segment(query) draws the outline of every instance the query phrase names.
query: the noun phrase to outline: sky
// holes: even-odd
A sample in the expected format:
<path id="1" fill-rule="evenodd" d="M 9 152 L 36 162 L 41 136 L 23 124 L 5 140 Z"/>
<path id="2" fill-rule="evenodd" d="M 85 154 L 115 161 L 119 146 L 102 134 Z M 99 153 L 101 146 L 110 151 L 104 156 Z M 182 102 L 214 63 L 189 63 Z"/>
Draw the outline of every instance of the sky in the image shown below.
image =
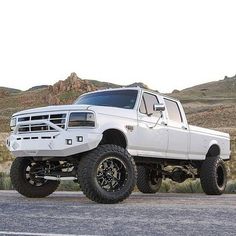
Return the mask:
<path id="1" fill-rule="evenodd" d="M 170 92 L 174 89 L 182 89 L 202 83 L 223 79 L 225 75 L 233 77 L 236 73 L 236 19 L 235 15 L 236 1 L 186 0 L 118 0 L 33 0 L 0 0 L 0 86 L 11 87 L 25 90 L 36 85 L 53 84 L 59 80 L 64 80 L 72 72 L 76 72 L 81 79 L 92 79 L 125 85 L 135 82 L 143 82 L 153 89 L 163 92 Z"/>

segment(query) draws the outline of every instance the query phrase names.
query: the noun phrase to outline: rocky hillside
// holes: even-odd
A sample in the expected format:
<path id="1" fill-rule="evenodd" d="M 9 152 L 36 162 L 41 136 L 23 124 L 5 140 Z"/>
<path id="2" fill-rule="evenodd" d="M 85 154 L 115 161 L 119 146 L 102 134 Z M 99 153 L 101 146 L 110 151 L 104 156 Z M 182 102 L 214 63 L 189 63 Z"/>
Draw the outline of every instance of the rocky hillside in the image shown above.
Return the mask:
<path id="1" fill-rule="evenodd" d="M 21 90 L 10 88 L 4 87 L 0 87 L 0 93 L 3 94 L 8 95 L 13 93 L 17 93 L 21 91 Z"/>
<path id="2" fill-rule="evenodd" d="M 180 99 L 183 104 L 190 124 L 201 126 L 208 128 L 212 128 L 224 131 L 230 132 L 231 135 L 236 135 L 236 76 L 230 77 L 226 76 L 223 80 L 217 81 L 212 82 L 199 85 L 179 91 L 173 91 L 172 96 Z"/>
<path id="3" fill-rule="evenodd" d="M 173 93 L 183 98 L 188 99 L 188 98 L 193 99 L 204 99 L 208 98 L 215 99 L 221 99 L 230 98 L 235 99 L 236 97 L 236 75 L 232 77 L 229 77 L 225 76 L 224 80 L 215 81 L 198 85 L 193 87 L 187 88 L 181 91 L 177 91 L 177 90 L 173 91 Z"/>
<path id="4" fill-rule="evenodd" d="M 180 99 L 184 106 L 190 124 L 216 129 L 229 131 L 233 134 L 236 127 L 236 76 L 232 77 L 226 77 L 222 80 L 199 85 L 179 91 L 175 90 L 169 95 Z M 49 86 L 46 85 L 33 87 L 27 91 L 20 91 L 20 90 L 4 88 L 0 87 L 0 132 L 5 132 L 9 131 L 8 125 L 11 114 L 20 110 L 40 106 L 64 104 L 70 104 L 80 95 L 86 92 L 93 91 L 99 89 L 121 87 L 120 85 L 92 80 L 84 80 L 78 77 L 74 72 L 69 77 L 64 80 L 59 81 L 53 85 Z M 131 85 L 147 88 L 147 85 L 140 83 L 135 83 Z"/>
<path id="5" fill-rule="evenodd" d="M 91 82 L 87 80 L 83 80 L 79 78 L 76 74 L 77 73 L 72 73 L 67 79 L 63 81 L 61 80 L 56 83 L 52 86 L 48 86 L 48 95 L 46 96 L 46 100 L 49 105 L 54 104 L 58 105 L 59 104 L 71 103 L 80 95 L 86 92 L 94 91 L 98 89 L 99 87 L 95 85 Z"/>
<path id="6" fill-rule="evenodd" d="M 18 111 L 25 109 L 37 107 L 42 106 L 53 105 L 66 104 L 70 104 L 79 96 L 84 93 L 101 89 L 122 87 L 122 86 L 106 82 L 102 82 L 94 80 L 84 80 L 78 77 L 74 72 L 64 80 L 61 80 L 53 85 L 47 86 L 49 85 L 36 86 L 26 91 L 21 91 L 19 90 L 0 87 L 0 132 L 9 132 L 9 119 L 12 114 Z M 146 84 L 140 83 L 135 84 L 147 88 Z"/>
<path id="7" fill-rule="evenodd" d="M 236 178 L 236 95 L 236 76 L 232 77 L 226 77 L 222 80 L 199 85 L 179 91 L 175 90 L 169 95 L 178 98 L 183 104 L 189 123 L 193 125 L 197 125 L 208 128 L 229 132 L 231 136 L 233 159 L 229 164 L 232 171 L 231 176 Z M 25 109 L 42 106 L 58 104 L 70 104 L 80 95 L 86 92 L 107 88 L 116 88 L 121 86 L 115 84 L 93 80 L 84 80 L 80 78 L 73 72 L 70 76 L 63 81 L 59 81 L 53 85 L 49 86 L 46 85 L 34 87 L 26 91 L 22 91 L 15 89 L 0 87 L 0 134 L 3 132 L 9 132 L 9 120 L 11 115 L 16 112 Z M 4 146 L 5 135 L 0 136 L 0 155 L 8 166 L 11 159 L 9 153 Z M 147 88 L 146 84 L 140 83 L 135 83 L 131 85 Z"/>

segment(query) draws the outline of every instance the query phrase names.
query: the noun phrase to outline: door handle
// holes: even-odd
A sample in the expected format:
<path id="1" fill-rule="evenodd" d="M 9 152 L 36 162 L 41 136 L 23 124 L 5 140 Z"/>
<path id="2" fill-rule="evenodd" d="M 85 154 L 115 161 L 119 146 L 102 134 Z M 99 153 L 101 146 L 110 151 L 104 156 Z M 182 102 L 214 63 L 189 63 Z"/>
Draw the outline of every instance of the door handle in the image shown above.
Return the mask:
<path id="1" fill-rule="evenodd" d="M 163 122 L 162 120 L 161 125 L 167 126 L 167 124 L 164 120 Z"/>
<path id="2" fill-rule="evenodd" d="M 144 116 L 143 116 L 139 115 L 138 118 L 140 120 L 142 120 L 146 117 Z"/>

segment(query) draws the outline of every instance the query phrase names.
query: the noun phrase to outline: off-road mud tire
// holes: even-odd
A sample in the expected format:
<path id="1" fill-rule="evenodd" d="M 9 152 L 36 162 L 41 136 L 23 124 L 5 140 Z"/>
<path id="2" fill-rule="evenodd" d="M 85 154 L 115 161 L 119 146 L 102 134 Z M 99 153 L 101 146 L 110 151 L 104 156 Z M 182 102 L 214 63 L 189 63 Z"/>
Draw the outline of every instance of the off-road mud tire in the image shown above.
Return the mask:
<path id="1" fill-rule="evenodd" d="M 81 160 L 78 167 L 78 173 L 79 181 L 81 189 L 86 196 L 93 201 L 98 203 L 111 204 L 120 202 L 127 198 L 132 192 L 136 184 L 137 172 L 135 163 L 133 159 L 127 151 L 122 147 L 110 144 L 108 144 L 99 146 L 95 149 L 87 153 Z M 125 173 L 127 177 L 122 187 L 116 191 L 110 192 L 102 188 L 97 179 L 97 173 L 99 166 L 101 166 L 104 161 L 110 158 L 115 158 L 123 163 L 126 169 Z"/>
<path id="2" fill-rule="evenodd" d="M 35 186 L 29 183 L 26 178 L 26 169 L 29 165 L 31 163 L 31 159 L 27 157 L 18 157 L 13 161 L 10 172 L 10 176 L 12 184 L 15 190 L 19 192 L 21 194 L 26 197 L 33 198 L 42 198 L 47 196 L 51 194 L 56 190 L 60 183 L 61 182 L 48 180 L 41 186 Z"/>
<path id="3" fill-rule="evenodd" d="M 200 179 L 203 191 L 208 195 L 221 195 L 224 191 L 226 187 L 227 181 L 227 172 L 226 167 L 224 162 L 221 158 L 217 156 L 218 157 L 207 157 L 204 161 L 201 167 L 200 174 Z"/>
<path id="4" fill-rule="evenodd" d="M 151 171 L 153 171 L 149 168 L 145 166 L 138 166 L 137 169 L 138 174 L 137 177 L 137 187 L 140 192 L 145 193 L 153 193 L 153 194 L 157 192 L 160 188 L 162 183 L 162 179 L 161 177 L 157 178 L 156 177 L 154 181 L 154 179 L 152 176 Z"/>

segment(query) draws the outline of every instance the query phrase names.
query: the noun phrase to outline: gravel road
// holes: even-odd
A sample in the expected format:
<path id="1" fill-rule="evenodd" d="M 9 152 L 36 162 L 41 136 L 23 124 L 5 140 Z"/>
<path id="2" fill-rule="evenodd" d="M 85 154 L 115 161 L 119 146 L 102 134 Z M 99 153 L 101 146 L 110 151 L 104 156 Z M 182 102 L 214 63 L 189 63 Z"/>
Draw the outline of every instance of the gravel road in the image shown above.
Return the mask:
<path id="1" fill-rule="evenodd" d="M 41 199 L 29 199 L 25 198 L 13 191 L 0 191 L 0 236 L 5 235 L 21 235 L 44 236 L 49 235 L 53 236 L 66 235 L 72 236 L 77 235 L 182 235 L 236 235 L 236 195 L 208 196 L 201 194 L 170 194 L 160 193 L 153 195 L 146 195 L 139 193 L 134 193 L 127 200 L 120 204 L 110 205 L 97 204 L 90 201 L 81 192 L 56 192 L 47 198 Z"/>

